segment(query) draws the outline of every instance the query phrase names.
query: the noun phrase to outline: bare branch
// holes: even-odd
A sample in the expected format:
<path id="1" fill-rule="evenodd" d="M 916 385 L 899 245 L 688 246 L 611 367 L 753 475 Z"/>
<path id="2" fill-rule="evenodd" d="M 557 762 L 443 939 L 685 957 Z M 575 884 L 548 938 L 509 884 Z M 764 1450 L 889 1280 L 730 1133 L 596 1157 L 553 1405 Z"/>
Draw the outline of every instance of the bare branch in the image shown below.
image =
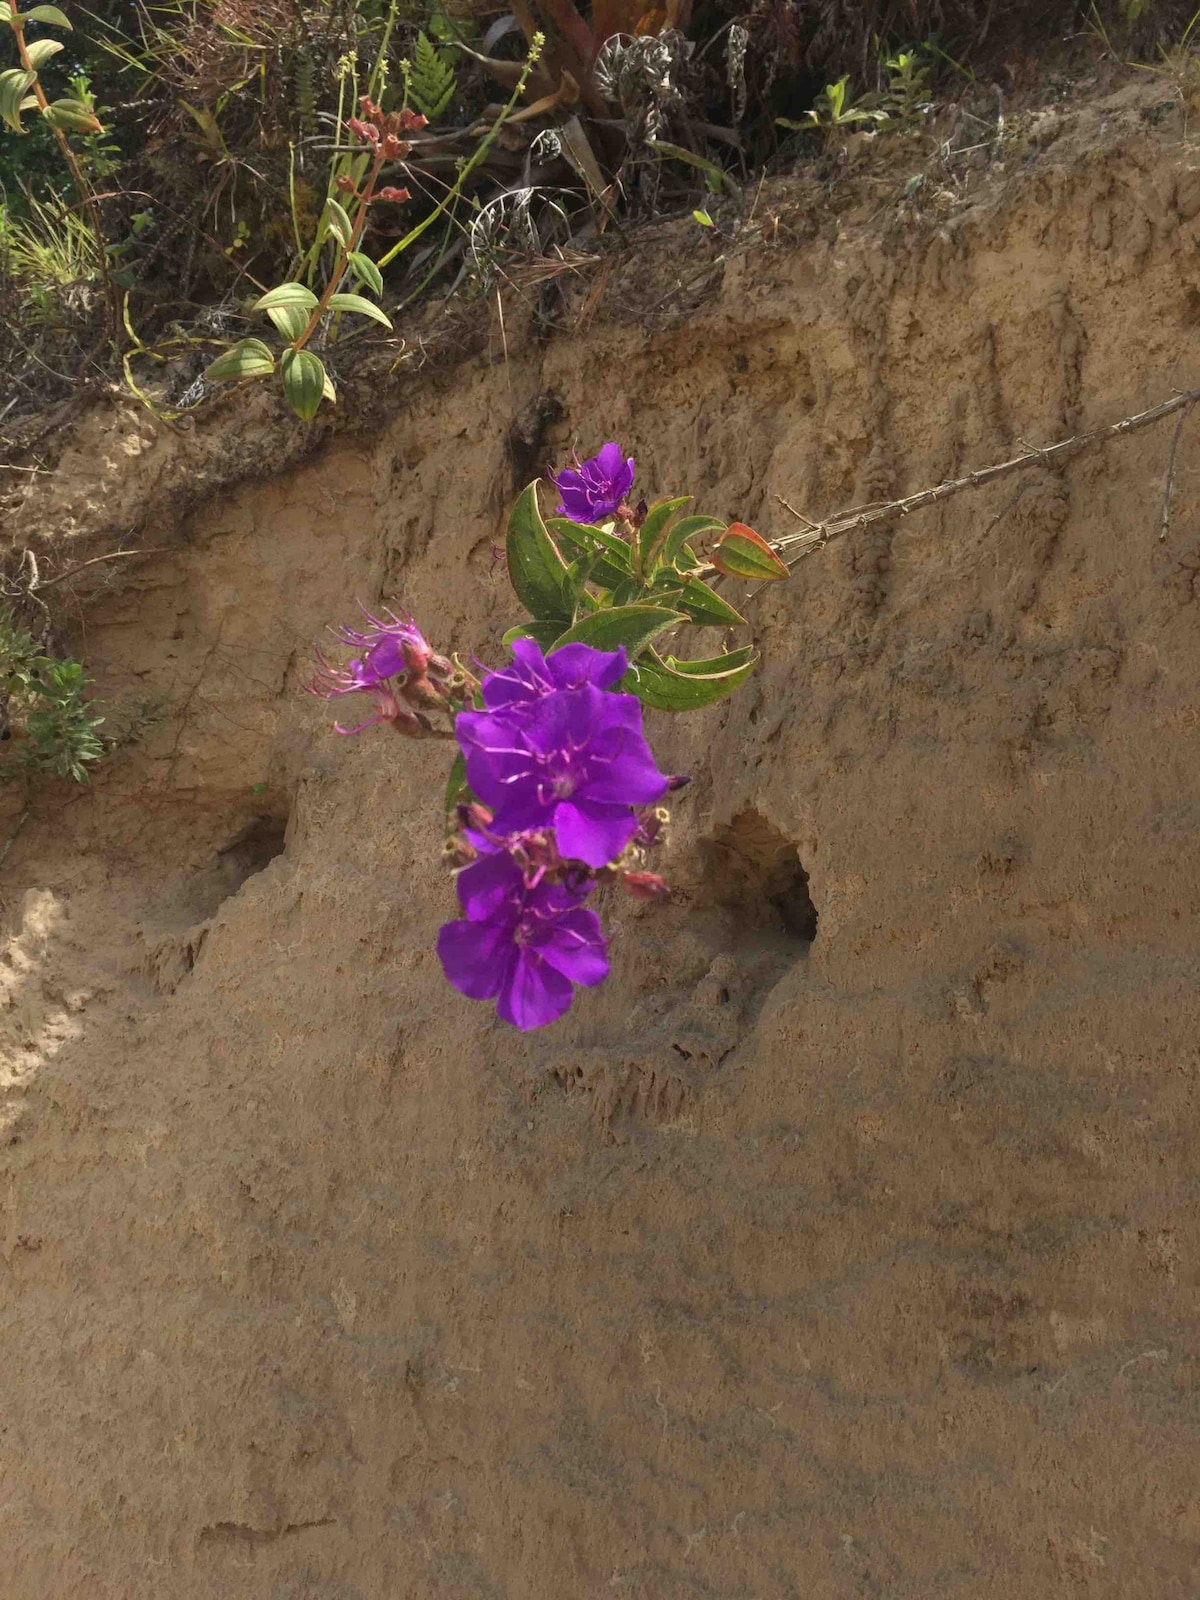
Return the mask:
<path id="1" fill-rule="evenodd" d="M 1182 412 L 1172 448 L 1164 510 L 1164 531 L 1169 512 L 1169 501 L 1174 479 L 1175 452 L 1184 419 L 1191 407 L 1200 401 L 1200 389 L 1192 389 L 1143 412 L 1126 417 L 1113 424 L 1041 448 L 1029 447 L 1016 457 L 897 500 L 867 503 L 838 513 L 821 523 L 812 522 L 781 497 L 776 497 L 784 508 L 806 526 L 802 531 L 772 541 L 772 547 L 781 552 L 799 547 L 788 563 L 789 567 L 840 536 L 900 516 L 942 501 L 967 489 L 978 488 L 1000 477 L 1036 466 L 1051 466 L 1067 460 L 1088 449 L 1143 429 L 1176 412 Z"/>
<path id="2" fill-rule="evenodd" d="M 36 582 L 31 586 L 31 590 L 42 589 L 61 582 L 94 565 L 121 558 L 167 553 L 169 547 L 152 547 L 141 549 L 119 550 L 92 558 L 40 582 Z"/>
<path id="3" fill-rule="evenodd" d="M 1171 504 L 1175 485 L 1177 453 L 1183 429 L 1191 410 L 1190 403 L 1181 410 L 1174 432 L 1170 449 L 1164 484 L 1164 492 L 1160 528 L 1160 541 L 1166 539 L 1169 532 Z"/>

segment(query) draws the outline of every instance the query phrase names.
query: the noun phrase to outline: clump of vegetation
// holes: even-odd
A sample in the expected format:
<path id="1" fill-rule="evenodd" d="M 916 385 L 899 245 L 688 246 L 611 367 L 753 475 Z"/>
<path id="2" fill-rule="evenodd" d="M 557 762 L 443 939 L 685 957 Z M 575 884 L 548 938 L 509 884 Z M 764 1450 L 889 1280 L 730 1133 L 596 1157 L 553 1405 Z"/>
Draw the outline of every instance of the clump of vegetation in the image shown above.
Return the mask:
<path id="1" fill-rule="evenodd" d="M 1164 62 L 1191 48 L 1190 0 L 1021 0 L 982 8 L 973 0 L 718 0 L 240 0 L 91 1 L 73 11 L 0 0 L 0 210 L 0 369 L 11 379 L 0 415 L 24 415 L 71 394 L 82 372 L 119 372 L 146 399 L 145 372 L 155 371 L 154 404 L 185 411 L 208 400 L 217 381 L 287 369 L 284 391 L 301 416 L 312 416 L 365 338 L 391 338 L 395 315 L 432 290 L 484 293 L 507 268 L 535 256 L 528 278 L 545 298 L 580 250 L 596 255 L 628 217 L 719 208 L 726 221 L 749 209 L 752 175 L 776 162 L 829 161 L 852 134 L 918 131 L 963 88 L 1007 84 L 1034 45 L 1067 39 L 1128 61 Z M 407 117 L 403 146 L 383 158 L 353 127 Z M 272 322 L 292 354 L 271 349 Z"/>
<path id="2" fill-rule="evenodd" d="M 0 609 L 0 741 L 0 776 L 10 777 L 36 770 L 85 783 L 89 767 L 104 755 L 108 746 L 98 731 L 104 721 L 85 693 L 89 680 L 80 662 L 44 653 L 31 634 L 17 623 L 10 611 Z"/>

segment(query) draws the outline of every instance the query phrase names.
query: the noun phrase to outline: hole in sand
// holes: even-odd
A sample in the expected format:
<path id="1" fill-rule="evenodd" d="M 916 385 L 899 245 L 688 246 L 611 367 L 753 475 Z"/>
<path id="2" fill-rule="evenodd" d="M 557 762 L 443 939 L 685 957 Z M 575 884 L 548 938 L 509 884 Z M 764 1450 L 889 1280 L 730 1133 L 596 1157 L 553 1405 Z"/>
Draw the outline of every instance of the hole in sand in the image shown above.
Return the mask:
<path id="1" fill-rule="evenodd" d="M 778 934 L 798 943 L 809 944 L 817 937 L 818 914 L 809 892 L 809 880 L 794 842 L 757 810 L 747 808 L 715 832 L 707 847 L 706 898 L 735 916 L 739 924 L 749 931 Z"/>

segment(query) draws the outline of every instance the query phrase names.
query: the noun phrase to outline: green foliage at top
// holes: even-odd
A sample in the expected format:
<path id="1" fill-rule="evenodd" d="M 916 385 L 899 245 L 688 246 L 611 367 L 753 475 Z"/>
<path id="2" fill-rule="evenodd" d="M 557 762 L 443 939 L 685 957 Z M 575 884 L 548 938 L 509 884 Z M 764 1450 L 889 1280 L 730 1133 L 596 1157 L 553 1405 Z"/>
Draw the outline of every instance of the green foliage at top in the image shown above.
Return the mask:
<path id="1" fill-rule="evenodd" d="M 40 770 L 80 782 L 87 782 L 88 768 L 106 752 L 106 744 L 97 731 L 103 722 L 85 692 L 89 680 L 81 663 L 43 653 L 30 634 L 15 622 L 10 611 L 0 611 L 0 718 L 6 738 L 0 749 L 0 776 L 11 777 L 23 771 Z"/>

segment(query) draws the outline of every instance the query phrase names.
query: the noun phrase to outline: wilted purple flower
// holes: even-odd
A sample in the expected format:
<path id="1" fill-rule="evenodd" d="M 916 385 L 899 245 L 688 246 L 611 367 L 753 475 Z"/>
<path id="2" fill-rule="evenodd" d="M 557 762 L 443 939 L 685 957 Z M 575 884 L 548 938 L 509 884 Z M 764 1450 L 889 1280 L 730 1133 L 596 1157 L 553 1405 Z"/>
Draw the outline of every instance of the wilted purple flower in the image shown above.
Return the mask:
<path id="1" fill-rule="evenodd" d="M 316 652 L 318 671 L 306 692 L 327 700 L 358 692 L 375 692 L 379 713 L 349 730 L 336 722 L 334 730 L 343 735 L 357 734 L 368 727 L 384 722 L 420 729 L 417 717 L 400 705 L 391 680 L 402 676 L 423 681 L 431 663 L 440 663 L 412 618 L 400 618 L 387 609 L 382 620 L 363 610 L 368 626 L 360 631 L 344 626 L 330 630 L 341 643 L 363 653 L 343 667 L 335 667 L 319 648 Z"/>
<path id="2" fill-rule="evenodd" d="M 456 732 L 464 753 L 467 778 L 474 794 L 494 812 L 493 830 L 502 836 L 553 827 L 561 857 L 601 868 L 620 855 L 639 825 L 631 807 L 655 802 L 666 792 L 668 780 L 658 769 L 643 734 L 641 706 L 635 696 L 604 692 L 589 683 L 580 688 L 554 691 L 516 713 L 466 712 L 457 717 Z"/>
<path id="3" fill-rule="evenodd" d="M 499 1017 L 525 1031 L 553 1022 L 567 1011 L 573 998 L 573 984 L 592 987 L 607 978 L 609 965 L 599 918 L 580 904 L 588 891 L 543 881 L 529 888 L 519 867 L 504 853 L 482 858 L 458 873 L 458 894 L 466 918 L 441 926 L 436 947 L 449 983 L 472 999 L 496 999 Z"/>
<path id="4" fill-rule="evenodd" d="M 512 645 L 513 663 L 502 670 L 488 674 L 482 681 L 483 699 L 488 710 L 516 714 L 552 692 L 580 688 L 590 684 L 599 689 L 609 688 L 621 679 L 627 667 L 627 657 L 623 646 L 612 652 L 600 651 L 584 644 L 569 644 L 545 656 L 533 639 L 517 638 Z"/>
<path id="5" fill-rule="evenodd" d="M 616 511 L 631 491 L 635 470 L 634 457 L 623 458 L 620 446 L 614 442 L 605 443 L 596 456 L 581 463 L 575 456 L 576 468 L 549 474 L 550 479 L 562 497 L 556 513 L 581 523 L 595 523 Z"/>

